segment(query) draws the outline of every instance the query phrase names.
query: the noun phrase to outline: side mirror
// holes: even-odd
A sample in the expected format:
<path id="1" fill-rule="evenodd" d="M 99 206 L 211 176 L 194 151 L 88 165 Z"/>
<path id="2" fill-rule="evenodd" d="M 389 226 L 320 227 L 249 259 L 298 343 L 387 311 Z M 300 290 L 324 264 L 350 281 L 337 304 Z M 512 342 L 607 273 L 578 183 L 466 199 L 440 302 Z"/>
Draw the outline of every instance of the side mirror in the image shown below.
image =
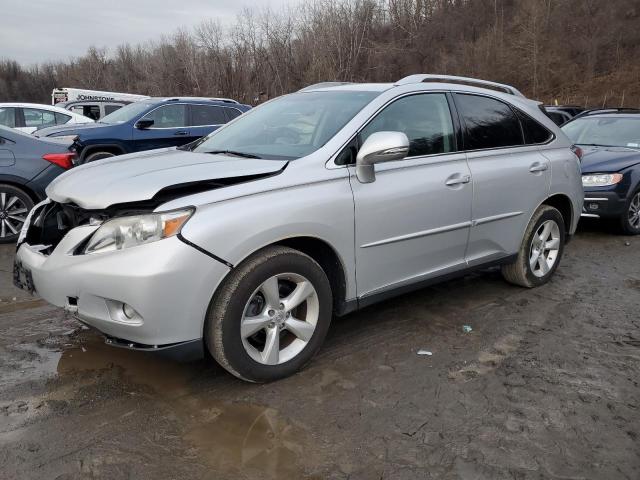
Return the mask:
<path id="1" fill-rule="evenodd" d="M 375 181 L 375 171 L 374 164 L 379 163 L 400 160 L 407 156 L 409 149 L 409 140 L 405 133 L 394 131 L 384 131 L 371 134 L 365 141 L 359 150 L 356 159 L 356 176 L 361 183 L 371 183 Z"/>
<path id="2" fill-rule="evenodd" d="M 154 119 L 141 119 L 136 122 L 134 126 L 136 129 L 140 129 L 142 130 L 150 128 L 154 123 Z"/>

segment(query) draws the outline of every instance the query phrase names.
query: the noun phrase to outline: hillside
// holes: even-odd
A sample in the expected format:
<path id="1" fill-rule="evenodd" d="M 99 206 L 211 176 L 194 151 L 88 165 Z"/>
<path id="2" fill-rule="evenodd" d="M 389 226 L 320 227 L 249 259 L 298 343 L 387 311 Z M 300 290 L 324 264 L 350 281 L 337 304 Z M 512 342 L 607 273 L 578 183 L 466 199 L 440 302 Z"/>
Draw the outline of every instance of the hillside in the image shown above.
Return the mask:
<path id="1" fill-rule="evenodd" d="M 222 26 L 213 19 L 206 20 L 192 31 L 176 31 L 173 35 L 142 45 L 123 45 L 112 51 L 93 47 L 82 57 L 66 62 L 54 62 L 24 67 L 9 59 L 0 60 L 0 101 L 28 101 L 49 102 L 53 86 L 77 87 L 158 95 L 188 95 L 232 97 L 250 103 L 289 92 L 311 83 L 328 80 L 361 81 L 392 81 L 411 73 L 426 72 L 474 76 L 515 85 L 529 96 L 544 101 L 596 106 L 640 106 L 640 0 L 379 0 L 319 0 L 305 3 L 285 13 L 246 10 L 232 27 Z"/>

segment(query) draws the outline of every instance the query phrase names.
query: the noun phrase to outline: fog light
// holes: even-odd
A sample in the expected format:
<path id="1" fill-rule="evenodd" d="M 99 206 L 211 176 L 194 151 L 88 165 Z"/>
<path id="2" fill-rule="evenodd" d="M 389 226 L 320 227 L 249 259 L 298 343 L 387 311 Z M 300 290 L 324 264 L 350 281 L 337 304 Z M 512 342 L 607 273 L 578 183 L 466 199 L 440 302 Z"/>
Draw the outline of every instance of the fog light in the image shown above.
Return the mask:
<path id="1" fill-rule="evenodd" d="M 124 314 L 128 319 L 132 319 L 137 316 L 137 312 L 129 305 L 125 303 L 122 308 Z"/>
<path id="2" fill-rule="evenodd" d="M 597 210 L 599 209 L 599 205 L 595 203 L 591 203 L 589 206 L 589 209 L 593 210 Z"/>

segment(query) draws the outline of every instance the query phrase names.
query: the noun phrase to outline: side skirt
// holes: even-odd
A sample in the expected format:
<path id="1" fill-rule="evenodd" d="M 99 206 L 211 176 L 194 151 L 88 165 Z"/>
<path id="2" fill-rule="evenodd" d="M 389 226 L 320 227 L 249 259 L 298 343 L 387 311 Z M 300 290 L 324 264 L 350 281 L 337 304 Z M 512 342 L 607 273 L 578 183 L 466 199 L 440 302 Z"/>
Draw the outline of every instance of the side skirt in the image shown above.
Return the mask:
<path id="1" fill-rule="evenodd" d="M 516 260 L 518 254 L 514 254 L 498 259 L 467 267 L 457 271 L 433 277 L 410 284 L 395 288 L 390 289 L 373 295 L 345 301 L 336 312 L 336 316 L 342 316 L 377 303 L 439 283 L 456 278 L 462 277 L 479 270 L 511 263 Z"/>

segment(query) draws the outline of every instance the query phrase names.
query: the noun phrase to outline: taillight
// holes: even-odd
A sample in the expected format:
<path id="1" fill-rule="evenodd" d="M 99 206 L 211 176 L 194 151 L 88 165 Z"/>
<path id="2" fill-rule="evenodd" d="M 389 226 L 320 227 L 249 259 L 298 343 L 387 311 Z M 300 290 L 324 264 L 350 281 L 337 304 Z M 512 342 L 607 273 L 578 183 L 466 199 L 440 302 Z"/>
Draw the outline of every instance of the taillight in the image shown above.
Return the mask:
<path id="1" fill-rule="evenodd" d="M 59 166 L 65 169 L 70 169 L 73 165 L 73 161 L 76 157 L 76 155 L 73 151 L 68 153 L 51 153 L 43 155 L 43 159 Z"/>
<path id="2" fill-rule="evenodd" d="M 574 153 L 578 158 L 580 160 L 582 160 L 584 153 L 582 149 L 579 146 L 573 145 L 571 148 Z"/>

